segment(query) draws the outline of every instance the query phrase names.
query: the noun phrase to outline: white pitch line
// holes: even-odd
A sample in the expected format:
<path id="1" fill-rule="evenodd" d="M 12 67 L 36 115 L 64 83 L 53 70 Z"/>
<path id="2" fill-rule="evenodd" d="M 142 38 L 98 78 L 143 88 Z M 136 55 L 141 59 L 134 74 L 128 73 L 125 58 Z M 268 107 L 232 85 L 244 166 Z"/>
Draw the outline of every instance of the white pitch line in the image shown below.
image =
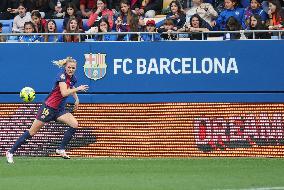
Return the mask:
<path id="1" fill-rule="evenodd" d="M 258 188 L 247 188 L 233 189 L 213 189 L 216 190 L 284 190 L 284 187 L 260 187 Z"/>

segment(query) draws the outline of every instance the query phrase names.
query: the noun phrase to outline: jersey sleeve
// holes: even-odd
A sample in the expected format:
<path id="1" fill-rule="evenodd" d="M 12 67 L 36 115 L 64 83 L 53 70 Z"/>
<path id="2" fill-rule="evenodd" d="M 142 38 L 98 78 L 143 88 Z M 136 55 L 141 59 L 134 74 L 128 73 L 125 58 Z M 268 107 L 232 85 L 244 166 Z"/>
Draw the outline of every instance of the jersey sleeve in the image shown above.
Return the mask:
<path id="1" fill-rule="evenodd" d="M 57 83 L 62 82 L 66 82 L 66 77 L 64 73 L 59 73 L 56 78 L 56 81 Z"/>

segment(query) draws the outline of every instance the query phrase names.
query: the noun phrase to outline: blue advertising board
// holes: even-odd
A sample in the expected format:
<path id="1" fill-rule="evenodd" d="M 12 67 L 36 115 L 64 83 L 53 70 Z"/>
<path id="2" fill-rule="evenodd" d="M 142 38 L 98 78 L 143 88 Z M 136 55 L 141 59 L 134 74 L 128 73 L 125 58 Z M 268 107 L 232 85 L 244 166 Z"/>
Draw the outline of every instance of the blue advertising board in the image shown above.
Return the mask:
<path id="1" fill-rule="evenodd" d="M 71 56 L 78 61 L 77 72 L 78 84 L 86 84 L 90 86 L 89 92 L 81 95 L 82 102 L 215 102 L 283 102 L 284 84 L 284 64 L 280 56 L 284 46 L 282 39 L 276 41 L 194 41 L 190 42 L 174 41 L 152 43 L 148 42 L 112 42 L 72 43 L 12 43 L 0 44 L 0 63 L 1 67 L 0 74 L 1 78 L 0 87 L 0 102 L 19 102 L 18 93 L 24 86 L 32 86 L 37 92 L 37 101 L 42 101 L 52 88 L 56 76 L 61 70 L 51 62 Z"/>

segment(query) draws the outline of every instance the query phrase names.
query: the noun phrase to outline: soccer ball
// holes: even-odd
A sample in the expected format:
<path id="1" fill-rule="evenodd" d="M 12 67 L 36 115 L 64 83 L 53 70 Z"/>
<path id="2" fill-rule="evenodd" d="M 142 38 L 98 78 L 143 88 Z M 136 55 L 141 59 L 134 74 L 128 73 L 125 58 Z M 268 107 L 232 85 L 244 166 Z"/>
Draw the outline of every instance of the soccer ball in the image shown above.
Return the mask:
<path id="1" fill-rule="evenodd" d="M 27 102 L 32 102 L 34 100 L 35 96 L 35 92 L 33 88 L 29 87 L 24 87 L 21 91 L 20 93 L 20 97 L 24 102 L 29 103 Z"/>

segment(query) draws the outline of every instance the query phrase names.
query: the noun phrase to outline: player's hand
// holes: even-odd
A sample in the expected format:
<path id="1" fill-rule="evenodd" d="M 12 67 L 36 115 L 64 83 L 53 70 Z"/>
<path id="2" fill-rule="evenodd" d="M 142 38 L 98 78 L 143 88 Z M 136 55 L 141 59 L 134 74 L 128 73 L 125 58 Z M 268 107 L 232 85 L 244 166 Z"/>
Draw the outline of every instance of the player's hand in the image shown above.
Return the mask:
<path id="1" fill-rule="evenodd" d="M 86 92 L 89 88 L 89 86 L 87 85 L 81 85 L 77 88 L 79 92 L 80 91 Z"/>

